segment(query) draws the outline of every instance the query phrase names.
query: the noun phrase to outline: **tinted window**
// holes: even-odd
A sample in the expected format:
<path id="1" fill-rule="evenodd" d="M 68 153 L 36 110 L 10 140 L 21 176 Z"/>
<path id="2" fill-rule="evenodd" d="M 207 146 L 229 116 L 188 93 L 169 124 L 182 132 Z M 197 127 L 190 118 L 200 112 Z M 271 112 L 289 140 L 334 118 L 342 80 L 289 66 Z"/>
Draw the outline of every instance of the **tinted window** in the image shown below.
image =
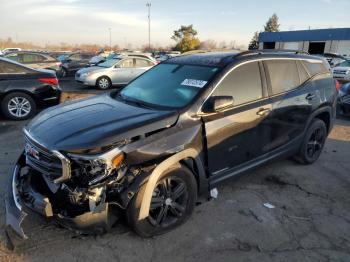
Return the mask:
<path id="1" fill-rule="evenodd" d="M 0 62 L 0 74 L 18 74 L 29 73 L 30 71 L 30 70 L 18 65 L 1 61 Z"/>
<path id="2" fill-rule="evenodd" d="M 270 78 L 272 90 L 272 94 L 276 94 L 288 91 L 299 86 L 300 82 L 296 61 L 290 60 L 272 60 L 263 62 L 266 64 Z"/>
<path id="3" fill-rule="evenodd" d="M 135 67 L 148 67 L 153 65 L 150 61 L 142 59 L 136 59 Z"/>
<path id="4" fill-rule="evenodd" d="M 77 60 L 81 60 L 81 55 L 79 54 L 74 54 L 70 56 L 69 59 L 77 61 Z"/>
<path id="5" fill-rule="evenodd" d="M 6 55 L 6 58 L 10 59 L 14 61 L 19 62 L 20 59 L 19 58 L 18 54 L 14 53 Z"/>
<path id="6" fill-rule="evenodd" d="M 310 75 L 313 76 L 317 74 L 322 73 L 328 72 L 328 70 L 321 61 L 317 61 L 311 62 L 307 61 L 303 61 L 303 63 L 307 69 Z"/>
<path id="7" fill-rule="evenodd" d="M 23 63 L 38 62 L 42 61 L 45 59 L 41 56 L 36 54 L 22 54 L 22 61 Z"/>
<path id="8" fill-rule="evenodd" d="M 122 63 L 119 64 L 121 68 L 130 68 L 134 67 L 133 64 L 133 59 L 126 59 L 120 62 Z"/>
<path id="9" fill-rule="evenodd" d="M 237 105 L 256 100 L 262 98 L 262 89 L 260 73 L 259 66 L 257 62 L 252 62 L 240 66 L 233 71 L 227 76 L 224 79 L 216 89 L 213 94 L 215 96 L 233 96 L 235 105 Z"/>
<path id="10" fill-rule="evenodd" d="M 309 76 L 305 68 L 301 63 L 302 62 L 297 62 L 299 71 L 300 83 L 303 83 L 309 79 Z"/>
<path id="11" fill-rule="evenodd" d="M 140 101 L 148 104 L 174 108 L 182 107 L 190 103 L 195 96 L 205 87 L 207 83 L 217 72 L 218 68 L 214 67 L 188 65 L 166 64 L 161 64 L 155 67 L 154 67 L 125 87 L 119 94 L 125 99 Z"/>

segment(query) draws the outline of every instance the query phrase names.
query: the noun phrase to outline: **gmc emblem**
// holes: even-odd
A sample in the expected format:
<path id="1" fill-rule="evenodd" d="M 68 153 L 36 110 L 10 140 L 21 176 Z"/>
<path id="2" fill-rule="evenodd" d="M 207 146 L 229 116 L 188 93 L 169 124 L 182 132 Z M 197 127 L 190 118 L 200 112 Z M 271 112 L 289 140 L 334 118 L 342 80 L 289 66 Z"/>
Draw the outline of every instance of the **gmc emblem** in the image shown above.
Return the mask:
<path id="1" fill-rule="evenodd" d="M 40 156 L 38 151 L 32 146 L 30 144 L 26 144 L 25 147 L 25 151 L 27 156 L 30 156 L 38 160 L 40 160 Z"/>

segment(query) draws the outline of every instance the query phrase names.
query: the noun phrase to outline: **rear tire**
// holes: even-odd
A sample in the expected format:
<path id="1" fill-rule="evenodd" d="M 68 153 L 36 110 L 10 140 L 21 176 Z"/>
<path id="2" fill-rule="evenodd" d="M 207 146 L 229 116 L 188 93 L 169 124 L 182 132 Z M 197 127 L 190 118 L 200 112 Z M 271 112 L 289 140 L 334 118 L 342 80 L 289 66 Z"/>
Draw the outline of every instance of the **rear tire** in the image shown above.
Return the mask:
<path id="1" fill-rule="evenodd" d="M 101 76 L 103 77 L 99 77 L 96 81 L 96 87 L 102 90 L 106 90 L 112 87 L 112 83 L 110 79 L 106 76 Z"/>
<path id="2" fill-rule="evenodd" d="M 148 217 L 142 220 L 138 220 L 139 213 L 147 183 L 141 186 L 139 191 L 132 200 L 127 209 L 126 215 L 128 223 L 134 230 L 138 234 L 143 237 L 151 237 L 157 235 L 163 234 L 183 224 L 190 216 L 194 208 L 197 197 L 197 184 L 193 174 L 189 169 L 183 166 L 178 166 L 170 169 L 161 176 L 158 181 L 152 195 L 152 200 L 149 215 Z M 169 188 L 168 192 L 165 188 Z"/>
<path id="3" fill-rule="evenodd" d="M 1 103 L 1 108 L 3 113 L 7 118 L 15 120 L 24 120 L 29 118 L 35 114 L 36 110 L 36 106 L 35 102 L 32 97 L 24 93 L 19 92 L 15 92 L 9 94 L 5 96 Z"/>
<path id="4" fill-rule="evenodd" d="M 294 157 L 299 163 L 307 165 L 314 163 L 318 159 L 322 152 L 327 136 L 327 129 L 325 124 L 323 120 L 318 119 L 314 119 L 307 131 L 300 149 L 299 153 Z"/>

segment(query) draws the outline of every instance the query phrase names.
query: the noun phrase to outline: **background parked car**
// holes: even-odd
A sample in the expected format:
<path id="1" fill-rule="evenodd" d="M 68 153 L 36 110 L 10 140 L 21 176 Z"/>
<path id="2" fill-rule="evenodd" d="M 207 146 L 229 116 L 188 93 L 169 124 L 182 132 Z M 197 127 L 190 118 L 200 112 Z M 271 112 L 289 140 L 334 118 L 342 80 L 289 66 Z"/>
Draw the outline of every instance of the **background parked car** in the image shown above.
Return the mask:
<path id="1" fill-rule="evenodd" d="M 333 75 L 334 78 L 338 80 L 343 82 L 347 82 L 350 81 L 350 60 L 346 60 L 337 65 L 332 69 Z"/>
<path id="2" fill-rule="evenodd" d="M 12 52 L 5 55 L 4 57 L 20 63 L 32 68 L 39 69 L 47 69 L 54 70 L 58 76 L 59 75 L 60 75 L 62 71 L 61 66 L 61 62 L 54 58 L 46 54 L 42 53 L 23 51 L 15 51 L 17 52 Z"/>
<path id="3" fill-rule="evenodd" d="M 4 55 L 10 52 L 21 51 L 21 48 L 6 48 L 1 51 L 2 55 Z"/>
<path id="4" fill-rule="evenodd" d="M 350 81 L 349 83 L 343 84 L 339 90 L 338 95 L 338 106 L 339 110 L 338 112 L 343 115 L 350 115 Z"/>
<path id="5" fill-rule="evenodd" d="M 346 60 L 346 58 L 338 54 L 332 53 L 324 53 L 322 56 L 326 58 L 326 59 L 330 65 L 332 67 L 333 67 L 338 64 Z"/>
<path id="6" fill-rule="evenodd" d="M 146 58 L 127 56 L 108 60 L 95 66 L 82 69 L 77 72 L 75 76 L 76 81 L 88 86 L 95 86 L 100 89 L 107 89 L 115 85 L 124 85 L 128 83 L 135 78 L 155 65 L 156 65 L 156 62 Z"/>
<path id="7" fill-rule="evenodd" d="M 73 74 L 80 69 L 85 67 L 89 65 L 90 58 L 91 59 L 94 55 L 95 54 L 87 53 L 74 53 L 64 57 L 61 61 L 62 63 L 62 77 Z"/>
<path id="8" fill-rule="evenodd" d="M 0 98 L 1 110 L 5 117 L 16 120 L 23 120 L 28 118 L 35 114 L 37 106 L 38 107 L 54 104 L 58 104 L 61 91 L 59 87 L 57 78 L 53 71 L 41 69 L 34 69 L 5 58 L 0 58 Z"/>

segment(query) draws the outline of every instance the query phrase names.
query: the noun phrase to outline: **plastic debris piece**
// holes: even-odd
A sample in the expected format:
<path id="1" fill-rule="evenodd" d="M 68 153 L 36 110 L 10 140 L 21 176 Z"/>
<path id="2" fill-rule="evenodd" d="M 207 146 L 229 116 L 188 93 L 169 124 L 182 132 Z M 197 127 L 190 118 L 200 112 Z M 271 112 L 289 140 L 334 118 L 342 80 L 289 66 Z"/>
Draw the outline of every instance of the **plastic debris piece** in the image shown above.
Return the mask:
<path id="1" fill-rule="evenodd" d="M 275 208 L 275 206 L 269 203 L 264 203 L 263 205 L 267 208 L 271 209 Z"/>
<path id="2" fill-rule="evenodd" d="M 211 197 L 216 199 L 218 196 L 218 192 L 217 188 L 214 188 L 210 190 L 210 195 Z"/>

